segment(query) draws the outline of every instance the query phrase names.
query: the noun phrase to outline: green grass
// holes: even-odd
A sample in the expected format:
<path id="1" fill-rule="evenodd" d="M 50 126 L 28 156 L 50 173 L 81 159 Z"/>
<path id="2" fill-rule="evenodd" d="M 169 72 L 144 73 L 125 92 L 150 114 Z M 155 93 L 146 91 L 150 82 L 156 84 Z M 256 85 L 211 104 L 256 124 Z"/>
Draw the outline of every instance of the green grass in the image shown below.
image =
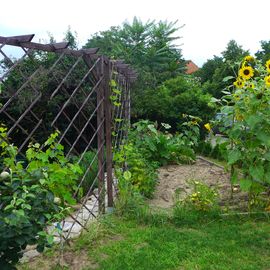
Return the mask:
<path id="1" fill-rule="evenodd" d="M 107 270 L 130 269 L 145 269 L 149 270 L 174 269 L 251 269 L 269 269 L 270 263 L 270 238 L 269 240 L 270 227 L 268 222 L 241 221 L 237 222 L 236 220 L 226 221 L 222 220 L 206 224 L 195 225 L 191 227 L 176 227 L 168 223 L 160 226 L 140 225 L 134 221 L 127 221 L 112 219 L 110 223 L 113 225 L 113 230 L 117 235 L 121 235 L 122 239 L 118 241 L 111 241 L 105 245 L 101 245 L 92 253 L 91 257 L 96 258 L 101 269 Z"/>
<path id="2" fill-rule="evenodd" d="M 212 220 L 207 220 L 187 226 L 178 226 L 174 225 L 173 221 L 168 215 L 166 221 L 164 214 L 160 215 L 153 214 L 151 218 L 133 219 L 125 219 L 113 216 L 108 217 L 102 220 L 100 224 L 95 226 L 89 233 L 85 233 L 83 237 L 77 239 L 75 243 L 65 251 L 73 255 L 74 259 L 84 253 L 86 254 L 87 258 L 95 267 L 85 264 L 81 269 L 118 270 L 122 269 L 127 270 L 148 270 L 183 269 L 187 270 L 202 269 L 208 270 L 215 269 L 221 270 L 226 269 L 249 270 L 270 269 L 270 231 L 269 220 L 265 218 L 256 219 L 247 217 L 241 218 L 227 218 Z M 75 268 L 49 268 L 52 269 L 77 269 Z M 26 269 L 36 269 L 34 268 L 23 268 Z M 53 260 L 50 256 L 49 260 Z"/>

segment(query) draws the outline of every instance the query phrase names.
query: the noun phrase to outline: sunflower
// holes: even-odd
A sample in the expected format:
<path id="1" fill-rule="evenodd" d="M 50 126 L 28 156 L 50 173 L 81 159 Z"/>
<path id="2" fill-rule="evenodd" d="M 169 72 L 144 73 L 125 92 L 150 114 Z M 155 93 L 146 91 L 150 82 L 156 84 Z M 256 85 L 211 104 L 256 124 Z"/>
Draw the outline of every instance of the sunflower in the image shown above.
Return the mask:
<path id="1" fill-rule="evenodd" d="M 248 80 L 252 77 L 254 76 L 254 71 L 252 67 L 250 66 L 244 66 L 246 67 L 242 67 L 239 71 L 239 76 L 241 76 L 244 80 Z"/>
<path id="2" fill-rule="evenodd" d="M 267 87 L 270 87 L 270 75 L 266 76 L 264 80 L 265 80 L 265 83 Z"/>
<path id="3" fill-rule="evenodd" d="M 265 65 L 267 69 L 267 72 L 270 73 L 270 58 L 266 63 Z"/>
<path id="4" fill-rule="evenodd" d="M 256 88 L 255 87 L 254 83 L 251 82 L 247 84 L 247 87 L 252 89 Z"/>
<path id="5" fill-rule="evenodd" d="M 241 100 L 240 99 L 240 95 L 238 94 L 233 94 L 234 99 L 237 101 Z"/>
<path id="6" fill-rule="evenodd" d="M 203 126 L 210 132 L 211 131 L 211 127 L 209 123 L 207 123 Z"/>
<path id="7" fill-rule="evenodd" d="M 243 88 L 244 84 L 242 80 L 238 79 L 233 83 L 236 88 Z"/>
<path id="8" fill-rule="evenodd" d="M 255 60 L 253 56 L 248 55 L 248 57 L 247 55 L 244 59 L 244 61 L 250 62 L 253 62 Z"/>
<path id="9" fill-rule="evenodd" d="M 238 121 L 242 121 L 244 118 L 242 114 L 238 112 L 235 114 L 235 119 Z"/>

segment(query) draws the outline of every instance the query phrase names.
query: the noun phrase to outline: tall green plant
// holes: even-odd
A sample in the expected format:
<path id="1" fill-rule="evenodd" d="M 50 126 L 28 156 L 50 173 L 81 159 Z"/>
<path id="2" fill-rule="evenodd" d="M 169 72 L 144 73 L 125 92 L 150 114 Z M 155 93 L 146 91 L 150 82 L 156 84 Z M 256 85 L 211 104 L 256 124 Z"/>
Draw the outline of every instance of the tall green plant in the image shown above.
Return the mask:
<path id="1" fill-rule="evenodd" d="M 232 183 L 239 182 L 242 189 L 250 192 L 252 196 L 257 195 L 266 187 L 270 188 L 270 95 L 270 59 L 265 65 L 251 56 L 247 56 L 242 62 L 239 70 L 237 79 L 234 83 L 232 92 L 227 92 L 222 101 L 224 105 L 220 111 L 225 115 L 221 122 L 227 127 L 224 131 L 227 135 L 230 141 L 228 155 L 228 164 L 234 168 L 236 166 L 241 167 L 242 172 L 240 175 L 237 170 L 232 170 Z"/>

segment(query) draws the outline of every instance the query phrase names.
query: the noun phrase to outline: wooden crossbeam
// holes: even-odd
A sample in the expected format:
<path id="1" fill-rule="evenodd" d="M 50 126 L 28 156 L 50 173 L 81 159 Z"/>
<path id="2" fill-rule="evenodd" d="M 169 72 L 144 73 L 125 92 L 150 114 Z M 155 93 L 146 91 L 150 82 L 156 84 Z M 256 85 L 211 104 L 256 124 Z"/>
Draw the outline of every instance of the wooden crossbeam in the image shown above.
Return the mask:
<path id="1" fill-rule="evenodd" d="M 37 50 L 41 50 L 45 51 L 52 52 L 58 51 L 63 52 L 68 55 L 80 56 L 85 55 L 94 55 L 98 52 L 99 48 L 92 48 L 77 50 L 72 50 L 67 48 L 68 44 L 67 42 L 63 42 L 50 44 L 43 44 L 32 42 L 30 41 L 33 39 L 34 35 L 35 34 L 31 35 L 27 35 L 17 36 L 6 37 L 0 36 L 0 43 L 8 45 L 17 46 L 22 46 L 25 48 Z"/>
<path id="2" fill-rule="evenodd" d="M 68 47 L 69 43 L 70 42 L 60 42 L 58 43 L 53 43 L 51 44 L 55 50 L 64 49 L 66 49 Z"/>
<path id="3" fill-rule="evenodd" d="M 26 35 L 14 36 L 6 37 L 0 36 L 0 42 L 3 43 L 16 43 L 25 42 L 29 42 L 33 39 L 34 35 L 35 34 L 29 34 L 31 35 Z M 9 44 L 12 45 L 14 44 Z"/>

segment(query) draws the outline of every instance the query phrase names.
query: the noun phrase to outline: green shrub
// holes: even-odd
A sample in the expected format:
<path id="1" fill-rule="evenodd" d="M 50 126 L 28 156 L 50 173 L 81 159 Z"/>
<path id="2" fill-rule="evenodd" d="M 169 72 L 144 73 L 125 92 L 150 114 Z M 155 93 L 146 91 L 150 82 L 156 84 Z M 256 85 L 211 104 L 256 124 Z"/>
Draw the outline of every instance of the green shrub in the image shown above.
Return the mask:
<path id="1" fill-rule="evenodd" d="M 185 133 L 181 133 L 174 135 L 174 136 L 166 131 L 171 127 L 166 124 L 162 124 L 162 126 L 165 130 L 165 132 L 158 131 L 156 124 L 151 122 L 147 120 L 143 120 L 138 122 L 133 125 L 134 129 L 130 131 L 129 139 L 142 154 L 150 163 L 155 163 L 158 167 L 161 166 L 174 163 L 189 163 L 195 161 L 195 154 L 193 150 L 193 142 L 192 137 L 195 140 L 197 134 L 190 133 L 186 127 Z"/>
<path id="2" fill-rule="evenodd" d="M 203 92 L 200 83 L 197 79 L 190 76 L 180 75 L 180 76 L 166 80 L 163 84 L 156 88 L 150 89 L 144 89 L 140 98 L 140 107 L 137 113 L 139 117 L 149 119 L 152 121 L 157 121 L 159 124 L 163 122 L 171 125 L 174 132 L 179 129 L 176 123 L 183 122 L 186 120 L 179 118 L 183 114 L 187 114 L 199 117 L 205 121 L 207 121 L 213 117 L 214 112 L 213 108 L 209 106 L 209 102 L 212 96 Z"/>
<path id="3" fill-rule="evenodd" d="M 5 127 L 0 127 L 0 151 L 3 163 L 3 167 L 8 169 L 0 173 L 0 244 L 0 269 L 15 269 L 13 265 L 15 265 L 23 255 L 22 252 L 27 246 L 37 244 L 37 250 L 42 251 L 45 246 L 52 244 L 54 238 L 48 235 L 45 230 L 47 226 L 53 222 L 61 219 L 68 211 L 67 205 L 74 202 L 72 195 L 75 189 L 75 182 L 81 172 L 80 167 L 72 164 L 67 161 L 63 154 L 63 147 L 55 142 L 58 133 L 52 134 L 44 144 L 43 149 L 38 143 L 29 146 L 26 155 L 26 160 L 28 165 L 25 169 L 21 161 L 17 161 L 18 152 L 17 148 L 11 144 L 7 143 L 7 136 Z"/>

